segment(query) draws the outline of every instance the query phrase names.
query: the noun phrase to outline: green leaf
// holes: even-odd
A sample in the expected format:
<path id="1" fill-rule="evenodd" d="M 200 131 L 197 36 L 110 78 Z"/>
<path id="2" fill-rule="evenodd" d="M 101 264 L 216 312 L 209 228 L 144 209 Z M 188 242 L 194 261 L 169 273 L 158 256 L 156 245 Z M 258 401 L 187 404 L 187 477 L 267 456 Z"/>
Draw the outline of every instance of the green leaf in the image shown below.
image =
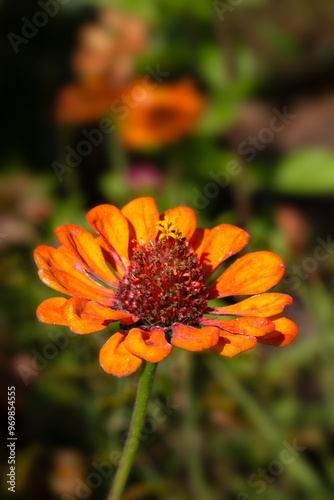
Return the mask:
<path id="1" fill-rule="evenodd" d="M 273 185 L 276 190 L 283 193 L 290 193 L 302 195 L 321 195 L 332 194 L 334 191 L 334 153 L 328 150 L 317 148 L 311 148 L 293 153 L 281 161 L 277 168 L 274 178 Z"/>

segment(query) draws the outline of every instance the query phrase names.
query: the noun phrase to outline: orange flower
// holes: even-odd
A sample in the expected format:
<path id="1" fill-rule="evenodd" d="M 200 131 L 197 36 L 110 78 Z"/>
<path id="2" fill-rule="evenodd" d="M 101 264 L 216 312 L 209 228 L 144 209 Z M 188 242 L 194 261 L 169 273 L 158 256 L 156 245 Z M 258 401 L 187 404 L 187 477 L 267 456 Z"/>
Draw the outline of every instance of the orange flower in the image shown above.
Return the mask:
<path id="1" fill-rule="evenodd" d="M 147 39 L 147 27 L 144 21 L 115 8 L 102 8 L 97 10 L 97 19 L 93 22 L 85 23 L 79 30 L 77 34 L 77 43 L 71 58 L 71 67 L 75 82 L 64 86 L 60 90 L 56 100 L 54 114 L 56 122 L 62 125 L 76 125 L 85 124 L 99 120 L 109 113 L 114 101 L 121 96 L 125 86 L 132 76 L 135 58 L 145 47 Z"/>
<path id="2" fill-rule="evenodd" d="M 206 287 L 206 281 L 222 262 L 239 251 L 247 244 L 249 237 L 245 231 L 234 226 L 223 224 L 210 230 L 196 228 L 196 217 L 191 209 L 183 207 L 168 210 L 160 217 L 153 198 L 138 198 L 129 203 L 121 210 L 111 205 L 101 205 L 91 210 L 86 217 L 98 237 L 74 225 L 61 226 L 55 231 L 62 245 L 57 249 L 39 245 L 34 254 L 41 280 L 50 287 L 72 298 L 58 297 L 46 300 L 38 307 L 37 316 L 40 321 L 51 324 L 66 325 L 74 332 L 84 334 L 105 329 L 111 322 L 120 321 L 123 329 L 112 336 L 100 350 L 100 363 L 107 372 L 120 377 L 134 373 L 144 360 L 155 363 L 165 358 L 175 346 L 194 351 L 209 349 L 230 357 L 253 347 L 258 342 L 278 346 L 289 344 L 296 335 L 297 329 L 293 322 L 279 315 L 292 300 L 289 296 L 279 293 L 263 293 L 276 285 L 283 275 L 284 267 L 282 260 L 275 254 L 265 251 L 246 254 L 237 260 L 210 286 Z M 208 306 L 208 300 L 235 295 L 253 295 L 233 305 L 212 308 Z M 217 317 L 236 316 L 236 319 L 212 319 L 212 315 Z"/>
<path id="3" fill-rule="evenodd" d="M 66 85 L 60 91 L 57 97 L 55 108 L 55 118 L 56 122 L 62 125 L 75 125 L 86 124 L 98 120 L 109 112 L 111 104 L 118 95 L 118 90 L 117 92 L 112 87 L 102 80 L 94 78 L 78 84 L 75 83 Z"/>
<path id="4" fill-rule="evenodd" d="M 203 108 L 204 101 L 202 96 L 196 91 L 191 81 L 183 80 L 174 84 L 155 84 L 146 85 L 145 78 L 134 82 L 124 91 L 124 95 L 131 96 L 131 101 L 122 120 L 119 121 L 119 129 L 122 140 L 128 146 L 133 148 L 140 147 L 147 147 L 176 142 L 182 136 L 193 128 Z"/>

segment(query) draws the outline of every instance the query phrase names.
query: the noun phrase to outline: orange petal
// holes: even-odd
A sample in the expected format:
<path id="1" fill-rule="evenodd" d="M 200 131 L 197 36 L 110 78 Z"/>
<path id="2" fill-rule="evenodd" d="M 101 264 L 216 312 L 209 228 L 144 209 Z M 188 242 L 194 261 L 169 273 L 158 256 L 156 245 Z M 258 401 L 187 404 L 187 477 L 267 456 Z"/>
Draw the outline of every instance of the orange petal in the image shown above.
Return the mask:
<path id="1" fill-rule="evenodd" d="M 210 276 L 215 269 L 224 261 L 229 257 L 240 251 L 249 241 L 249 235 L 243 230 L 235 226 L 223 224 L 213 228 L 205 234 L 199 248 L 195 250 L 203 267 L 204 274 L 206 278 Z"/>
<path id="2" fill-rule="evenodd" d="M 258 339 L 262 343 L 275 346 L 284 346 L 290 344 L 297 334 L 298 330 L 297 326 L 290 320 L 284 317 L 278 317 L 271 318 L 275 326 L 275 330 Z"/>
<path id="3" fill-rule="evenodd" d="M 101 248 L 93 235 L 78 226 L 68 224 L 63 226 L 58 227 L 55 231 L 61 243 L 73 253 L 89 272 L 93 273 L 98 279 L 107 283 L 108 284 L 113 284 L 117 286 L 119 281 L 109 268 L 104 259 Z"/>
<path id="4" fill-rule="evenodd" d="M 157 234 L 157 224 L 159 221 L 159 214 L 153 198 L 149 197 L 141 197 L 143 198 L 138 198 L 132 201 L 122 208 L 122 213 L 128 220 L 130 224 L 130 240 L 136 240 L 137 243 L 148 243 L 150 238 L 155 238 Z"/>
<path id="5" fill-rule="evenodd" d="M 46 267 L 54 267 L 68 272 L 77 273 L 81 276 L 82 272 L 82 268 L 76 260 L 74 255 L 67 249 L 63 245 L 56 249 L 45 245 L 40 245 L 35 249 L 34 254 L 35 263 L 39 269 Z"/>
<path id="6" fill-rule="evenodd" d="M 189 208 L 185 207 L 175 207 L 177 208 L 170 209 L 164 212 L 164 213 L 160 218 L 162 221 L 167 215 L 171 219 L 173 219 L 175 223 L 176 228 L 181 232 L 182 236 L 189 240 L 195 232 L 196 226 L 196 216 L 193 210 Z"/>
<path id="7" fill-rule="evenodd" d="M 62 325 L 67 325 L 67 324 L 63 316 L 61 311 L 61 307 L 65 304 L 68 299 L 61 297 L 57 297 L 55 298 L 51 298 L 46 300 L 39 305 L 36 312 L 38 320 L 44 323 Z"/>
<path id="8" fill-rule="evenodd" d="M 129 254 L 128 250 L 129 244 L 129 226 L 126 219 L 119 209 L 111 205 L 104 204 L 93 208 L 86 216 L 87 219 L 92 228 L 101 236 L 119 267 L 123 270 L 129 265 Z"/>
<path id="9" fill-rule="evenodd" d="M 110 249 L 110 245 L 106 243 L 106 242 L 101 236 L 97 236 L 96 239 L 97 244 L 100 246 L 103 256 L 106 262 L 107 262 L 111 265 L 112 269 L 118 270 L 120 266 L 117 266 L 116 262 L 111 253 Z M 121 275 L 123 273 L 123 269 L 122 271 Z"/>
<path id="10" fill-rule="evenodd" d="M 257 339 L 251 336 L 237 335 L 229 334 L 224 332 L 224 335 L 220 337 L 218 343 L 210 349 L 221 355 L 232 357 L 240 353 L 248 350 L 252 348 L 256 345 Z"/>
<path id="11" fill-rule="evenodd" d="M 40 277 L 41 281 L 49 287 L 61 293 L 68 295 L 72 295 L 65 287 L 60 284 L 60 283 L 51 271 L 51 268 L 43 268 L 38 271 L 39 279 Z"/>
<path id="12" fill-rule="evenodd" d="M 228 306 L 223 307 L 211 308 L 208 311 L 209 314 L 225 315 L 230 316 L 236 315 L 237 316 L 246 316 L 269 317 L 281 313 L 287 305 L 292 304 L 292 298 L 288 295 L 277 293 L 264 293 L 266 294 L 261 294 L 250 297 L 238 303 Z"/>
<path id="13" fill-rule="evenodd" d="M 154 327 L 148 330 L 137 328 L 130 330 L 124 342 L 125 347 L 133 354 L 152 363 L 158 363 L 163 359 L 171 352 L 172 346 L 166 341 L 164 331 L 161 327 Z"/>
<path id="14" fill-rule="evenodd" d="M 117 321 L 121 321 L 125 324 L 130 324 L 136 322 L 131 315 L 123 311 L 116 311 L 95 302 L 75 297 L 64 301 L 61 311 L 66 324 L 74 333 L 85 334 L 105 329 L 111 322 Z"/>
<path id="15" fill-rule="evenodd" d="M 199 329 L 178 323 L 172 325 L 173 336 L 170 342 L 175 346 L 180 347 L 192 351 L 201 351 L 209 348 L 216 344 L 219 338 L 219 331 L 216 327 L 199 328 Z"/>
<path id="16" fill-rule="evenodd" d="M 70 275 L 73 283 L 76 283 L 86 285 L 98 291 L 106 291 L 108 295 L 113 296 L 116 294 L 111 289 L 104 288 L 90 277 L 84 269 L 74 254 L 66 248 L 62 246 L 57 249 L 43 245 L 41 245 L 35 250 L 34 254 L 35 262 L 39 269 L 50 268 L 60 271 L 62 271 Z M 67 293 L 66 291 L 55 288 L 63 293 Z M 68 293 L 71 295 L 76 295 L 76 293 Z"/>
<path id="17" fill-rule="evenodd" d="M 100 351 L 100 355 L 99 359 L 102 367 L 106 372 L 118 377 L 124 377 L 129 375 L 136 371 L 142 363 L 142 359 L 134 355 L 127 350 L 124 343 L 126 336 L 125 332 L 122 331 L 115 334 L 105 343 Z"/>
<path id="18" fill-rule="evenodd" d="M 89 302 L 88 300 L 75 297 L 67 300 L 62 310 L 63 315 L 65 319 L 70 330 L 75 333 L 82 334 L 86 334 L 105 329 L 108 324 L 109 323 L 105 324 L 103 318 L 98 318 L 90 317 L 86 313 L 86 318 L 83 318 L 83 313 L 85 310 L 86 306 Z"/>
<path id="19" fill-rule="evenodd" d="M 218 320 L 202 318 L 201 324 L 209 326 L 213 326 L 221 329 L 227 332 L 235 334 L 240 334 L 250 336 L 259 337 L 271 332 L 275 329 L 274 323 L 270 320 L 266 318 L 252 317 L 245 317 L 232 320 Z M 226 334 L 220 333 L 220 337 L 221 336 Z"/>
<path id="20" fill-rule="evenodd" d="M 203 246 L 206 239 L 206 238 L 210 232 L 210 230 L 206 228 L 196 228 L 196 229 L 190 240 L 190 244 L 193 248 L 197 254 L 198 258 L 200 258 L 202 251 Z"/>
<path id="21" fill-rule="evenodd" d="M 84 318 L 88 317 L 106 320 L 110 323 L 112 322 L 119 321 L 127 325 L 133 324 L 134 322 L 138 321 L 138 318 L 129 313 L 125 311 L 112 309 L 104 306 L 93 301 L 89 301 L 86 306 L 81 318 L 86 319 Z"/>
<path id="22" fill-rule="evenodd" d="M 271 252 L 263 251 L 250 253 L 238 259 L 225 271 L 209 289 L 210 295 L 209 299 L 234 295 L 250 295 L 264 292 L 276 285 L 282 277 L 284 272 L 284 264 L 281 258 Z"/>
<path id="23" fill-rule="evenodd" d="M 66 272 L 51 268 L 41 268 L 38 273 L 41 280 L 48 286 L 62 293 L 72 296 L 89 299 L 106 305 L 111 305 L 115 304 L 115 296 L 111 290 L 101 288 L 97 289 L 89 284 L 88 284 L 83 280 L 79 281 L 76 277 Z"/>

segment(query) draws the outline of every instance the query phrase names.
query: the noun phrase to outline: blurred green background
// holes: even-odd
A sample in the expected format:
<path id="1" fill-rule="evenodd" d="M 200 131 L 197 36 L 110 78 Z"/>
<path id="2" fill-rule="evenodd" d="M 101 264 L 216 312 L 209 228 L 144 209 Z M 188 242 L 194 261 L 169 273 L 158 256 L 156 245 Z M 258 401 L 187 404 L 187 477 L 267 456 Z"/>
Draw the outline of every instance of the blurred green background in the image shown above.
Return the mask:
<path id="1" fill-rule="evenodd" d="M 34 312 L 41 301 L 58 294 L 40 283 L 31 254 L 38 244 L 57 245 L 53 231 L 59 224 L 72 223 L 88 228 L 84 217 L 90 208 L 104 202 L 121 206 L 137 196 L 154 195 L 160 211 L 183 204 L 195 209 L 201 228 L 224 223 L 240 225 L 252 235 L 247 251 L 266 249 L 278 253 L 286 262 L 286 275 L 278 288 L 295 299 L 286 314 L 300 327 L 297 339 L 285 348 L 258 347 L 233 359 L 221 358 L 212 352 L 188 355 L 177 349 L 159 365 L 146 424 L 124 498 L 175 500 L 333 499 L 334 489 L 334 378 L 333 257 L 334 161 L 334 5 L 327 1 L 224 0 L 218 1 L 158 0 L 154 2 L 54 0 L 1 0 L 0 5 L 0 90 L 1 112 L 0 146 L 1 360 L 1 421 L 3 425 L 1 495 L 9 498 L 7 479 L 7 386 L 16 386 L 16 499 L 105 499 L 129 423 L 139 374 L 120 380 L 106 374 L 97 362 L 99 349 L 116 327 L 89 336 L 70 335 L 66 328 L 38 323 Z M 128 143 L 118 128 L 80 157 L 79 166 L 62 170 L 69 149 L 76 151 L 86 132 L 98 129 L 103 118 L 115 119 L 109 108 L 133 82 L 153 70 L 165 72 L 156 90 L 187 81 L 194 96 L 178 100 L 177 93 L 156 107 L 151 114 L 142 116 L 155 144 Z M 124 117 L 123 128 L 135 134 L 134 123 Z M 178 131 L 183 114 L 189 113 L 189 123 Z M 174 137 L 159 136 L 161 129 Z M 200 102 L 201 114 L 193 111 Z"/>

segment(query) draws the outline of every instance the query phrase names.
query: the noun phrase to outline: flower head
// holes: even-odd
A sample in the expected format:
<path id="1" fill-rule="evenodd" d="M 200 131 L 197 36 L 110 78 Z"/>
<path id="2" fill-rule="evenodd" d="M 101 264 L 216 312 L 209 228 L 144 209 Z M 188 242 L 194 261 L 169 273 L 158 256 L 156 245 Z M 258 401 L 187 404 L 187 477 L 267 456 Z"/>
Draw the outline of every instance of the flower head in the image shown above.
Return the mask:
<path id="1" fill-rule="evenodd" d="M 276 285 L 283 275 L 284 267 L 282 260 L 274 254 L 266 251 L 247 254 L 238 259 L 211 285 L 207 287 L 207 281 L 222 262 L 239 251 L 247 244 L 249 237 L 244 230 L 224 223 L 210 230 L 196 228 L 196 217 L 191 209 L 183 207 L 168 210 L 160 217 L 153 198 L 137 198 L 120 210 L 112 205 L 101 205 L 91 210 L 87 216 L 88 222 L 97 233 L 97 237 L 75 225 L 60 226 L 55 231 L 62 245 L 57 249 L 41 245 L 35 250 L 35 257 L 41 280 L 52 288 L 72 298 L 59 297 L 46 300 L 38 307 L 37 314 L 39 320 L 46 323 L 66 325 L 74 332 L 84 334 L 102 330 L 115 321 L 121 322 L 122 329 L 108 340 L 100 351 L 100 363 L 107 372 L 120 377 L 134 373 L 144 360 L 156 363 L 165 358 L 175 346 L 194 351 L 209 349 L 230 357 L 251 348 L 258 342 L 277 346 L 289 344 L 298 331 L 294 323 L 279 315 L 292 300 L 288 295 L 277 293 L 263 293 Z M 208 305 L 208 300 L 239 295 L 252 296 L 232 305 L 213 308 Z M 237 318 L 224 320 L 224 316 Z"/>
<path id="2" fill-rule="evenodd" d="M 126 118 L 119 120 L 118 128 L 121 138 L 125 145 L 131 148 L 154 147 L 163 144 L 170 144 L 175 142 L 194 128 L 204 107 L 204 98 L 196 89 L 192 81 L 187 79 L 181 80 L 175 83 L 167 83 L 147 85 L 144 78 L 133 81 L 124 92 L 131 97 L 131 106 L 127 109 Z"/>

